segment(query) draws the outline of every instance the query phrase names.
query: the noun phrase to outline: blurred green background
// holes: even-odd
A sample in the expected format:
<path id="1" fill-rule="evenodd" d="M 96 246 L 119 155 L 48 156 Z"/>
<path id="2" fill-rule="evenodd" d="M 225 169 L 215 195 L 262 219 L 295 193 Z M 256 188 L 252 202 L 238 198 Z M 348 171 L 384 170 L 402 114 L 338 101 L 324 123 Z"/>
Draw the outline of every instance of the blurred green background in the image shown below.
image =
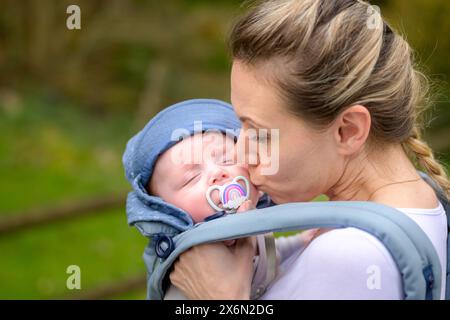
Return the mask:
<path id="1" fill-rule="evenodd" d="M 126 140 L 162 108 L 180 100 L 202 97 L 229 100 L 229 78 L 230 64 L 227 45 L 227 35 L 234 19 L 243 10 L 242 1 L 170 0 L 163 1 L 149 0 L 84 0 L 0 0 L 0 219 L 7 219 L 43 208 L 70 206 L 115 195 L 120 199 L 129 189 L 120 163 Z M 40 299 L 77 297 L 104 288 L 106 293 L 98 293 L 97 298 L 145 299 L 145 284 L 142 280 L 111 293 L 111 285 L 121 284 L 146 273 L 141 255 L 146 241 L 137 231 L 127 226 L 124 202 L 95 210 L 85 216 L 0 235 L 0 299 Z M 450 164 L 450 37 L 450 2 L 446 0 L 391 0 L 371 2 L 380 6 L 383 14 L 393 26 L 402 32 L 416 51 L 418 59 L 426 73 L 432 78 L 436 93 L 425 138 L 436 151 L 436 157 Z M 75 3 L 81 7 L 81 30 L 67 30 L 66 25 L 66 7 Z M 66 267 L 72 264 L 80 266 L 82 291 L 66 289 Z"/>

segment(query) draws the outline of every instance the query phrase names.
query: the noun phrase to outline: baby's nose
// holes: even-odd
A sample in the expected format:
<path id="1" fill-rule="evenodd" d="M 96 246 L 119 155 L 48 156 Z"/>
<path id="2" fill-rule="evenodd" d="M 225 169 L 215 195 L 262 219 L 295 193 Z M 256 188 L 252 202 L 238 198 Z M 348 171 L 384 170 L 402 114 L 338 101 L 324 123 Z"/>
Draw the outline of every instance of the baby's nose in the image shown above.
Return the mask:
<path id="1" fill-rule="evenodd" d="M 219 184 L 220 183 L 228 179 L 229 179 L 229 175 L 226 171 L 218 169 L 215 173 L 212 174 L 210 178 L 209 185 Z"/>

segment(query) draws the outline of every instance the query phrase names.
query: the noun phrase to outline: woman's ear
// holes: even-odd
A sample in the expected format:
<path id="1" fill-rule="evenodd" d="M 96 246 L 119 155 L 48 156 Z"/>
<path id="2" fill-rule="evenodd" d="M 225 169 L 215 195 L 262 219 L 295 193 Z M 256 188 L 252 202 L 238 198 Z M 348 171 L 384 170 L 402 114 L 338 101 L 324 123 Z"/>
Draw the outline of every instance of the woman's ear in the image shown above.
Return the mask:
<path id="1" fill-rule="evenodd" d="M 346 109 L 338 116 L 333 125 L 334 137 L 338 148 L 338 152 L 343 155 L 350 155 L 360 150 L 368 138 L 371 126 L 371 118 L 370 113 L 367 108 L 361 105 L 354 105 Z"/>

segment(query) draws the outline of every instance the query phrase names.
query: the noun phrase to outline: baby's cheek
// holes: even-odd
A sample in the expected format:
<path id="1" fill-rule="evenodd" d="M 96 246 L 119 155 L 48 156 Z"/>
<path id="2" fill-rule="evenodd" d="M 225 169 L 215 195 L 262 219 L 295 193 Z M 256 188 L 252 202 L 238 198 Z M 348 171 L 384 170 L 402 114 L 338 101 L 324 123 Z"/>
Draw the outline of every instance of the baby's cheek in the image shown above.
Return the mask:
<path id="1" fill-rule="evenodd" d="M 201 222 L 208 216 L 214 213 L 214 211 L 209 205 L 206 200 L 205 194 L 198 193 L 188 198 L 184 203 L 183 209 L 189 213 L 193 219 L 195 223 Z"/>

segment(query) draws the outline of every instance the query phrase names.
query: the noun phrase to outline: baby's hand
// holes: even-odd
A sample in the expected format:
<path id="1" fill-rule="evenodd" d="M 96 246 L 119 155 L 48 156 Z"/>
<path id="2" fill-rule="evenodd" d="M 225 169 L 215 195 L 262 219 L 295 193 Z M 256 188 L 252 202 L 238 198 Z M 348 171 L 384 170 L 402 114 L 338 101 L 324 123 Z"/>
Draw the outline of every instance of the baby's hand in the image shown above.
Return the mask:
<path id="1" fill-rule="evenodd" d="M 239 208 L 238 207 L 237 213 L 239 213 L 247 211 L 254 209 L 256 209 L 256 207 L 251 200 L 247 200 L 243 202 Z"/>
<path id="2" fill-rule="evenodd" d="M 236 212 L 236 213 L 240 213 L 251 210 L 256 208 L 252 201 L 250 200 L 245 200 L 247 201 L 243 202 Z M 230 247 L 234 245 L 236 241 L 235 239 L 230 239 L 232 240 L 226 240 L 222 242 L 228 247 Z"/>
<path id="3" fill-rule="evenodd" d="M 236 242 L 236 240 L 234 239 L 230 239 L 232 240 L 227 240 L 223 241 L 223 244 L 228 247 L 234 246 Z"/>

